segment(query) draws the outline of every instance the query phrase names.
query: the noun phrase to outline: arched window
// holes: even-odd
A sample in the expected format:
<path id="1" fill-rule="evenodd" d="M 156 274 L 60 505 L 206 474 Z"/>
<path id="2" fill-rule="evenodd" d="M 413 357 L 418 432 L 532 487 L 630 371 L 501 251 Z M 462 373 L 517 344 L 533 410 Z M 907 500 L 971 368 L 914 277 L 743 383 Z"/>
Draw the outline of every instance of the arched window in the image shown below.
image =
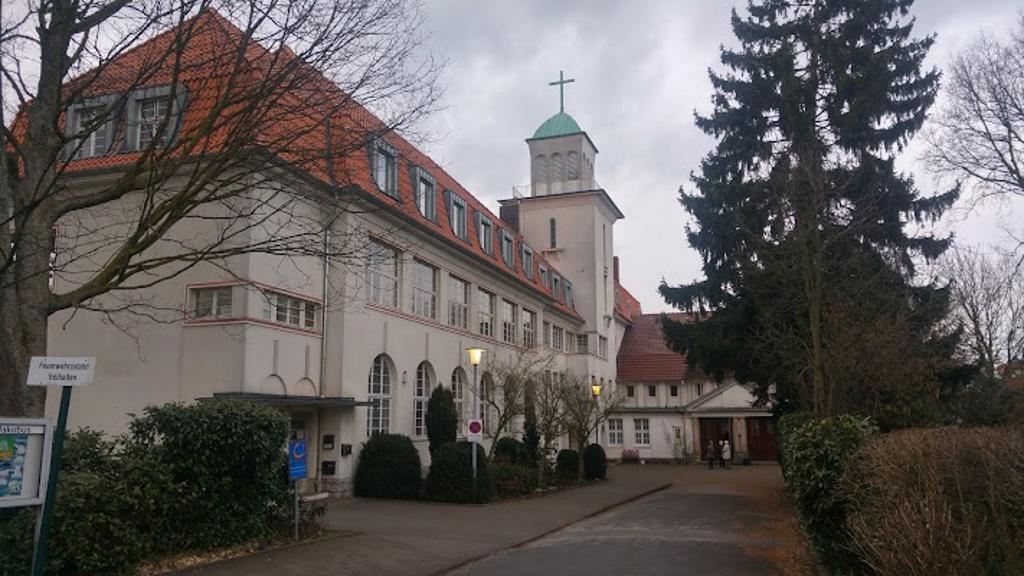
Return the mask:
<path id="1" fill-rule="evenodd" d="M 464 410 L 464 404 L 467 382 L 467 378 L 465 370 L 460 366 L 454 369 L 451 378 L 451 389 L 460 425 L 464 420 L 465 415 Z"/>
<path id="2" fill-rule="evenodd" d="M 579 178 L 579 155 L 574 151 L 569 151 L 566 156 L 566 164 L 567 180 L 575 180 Z"/>
<path id="3" fill-rule="evenodd" d="M 551 181 L 556 182 L 560 182 L 564 180 L 565 173 L 563 168 L 565 168 L 562 155 L 557 153 L 551 155 Z"/>
<path id="4" fill-rule="evenodd" d="M 534 182 L 547 182 L 549 177 L 548 160 L 546 156 L 542 155 L 538 155 L 535 159 L 533 168 L 534 170 Z"/>
<path id="5" fill-rule="evenodd" d="M 376 404 L 368 408 L 367 437 L 377 433 L 388 433 L 390 429 L 391 384 L 393 377 L 393 366 L 389 357 L 385 354 L 380 354 L 374 360 L 368 377 L 368 399 Z"/>
<path id="6" fill-rule="evenodd" d="M 419 436 L 421 437 L 426 435 L 426 417 L 427 405 L 433 386 L 434 379 L 432 367 L 428 362 L 424 361 L 419 364 L 416 370 L 415 392 L 414 399 L 414 436 Z"/>
<path id="7" fill-rule="evenodd" d="M 492 422 L 490 402 L 494 400 L 494 383 L 493 378 L 489 372 L 484 372 L 480 378 L 481 399 L 480 404 L 480 418 L 482 421 L 484 434 L 489 436 Z"/>

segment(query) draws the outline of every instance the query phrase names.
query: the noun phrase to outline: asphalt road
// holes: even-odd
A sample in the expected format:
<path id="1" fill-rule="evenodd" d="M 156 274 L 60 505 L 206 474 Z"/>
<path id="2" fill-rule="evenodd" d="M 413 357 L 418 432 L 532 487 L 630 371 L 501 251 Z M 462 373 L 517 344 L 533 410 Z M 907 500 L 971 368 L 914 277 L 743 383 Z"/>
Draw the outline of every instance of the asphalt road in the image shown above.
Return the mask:
<path id="1" fill-rule="evenodd" d="M 774 478 L 762 484 L 750 475 L 763 476 L 765 472 L 742 468 L 700 472 L 690 466 L 686 478 L 672 487 L 576 524 L 522 547 L 500 552 L 450 573 L 454 575 L 492 576 L 536 574 L 600 576 L 772 575 L 798 572 L 787 568 L 793 530 L 791 513 L 776 501 L 778 485 Z"/>

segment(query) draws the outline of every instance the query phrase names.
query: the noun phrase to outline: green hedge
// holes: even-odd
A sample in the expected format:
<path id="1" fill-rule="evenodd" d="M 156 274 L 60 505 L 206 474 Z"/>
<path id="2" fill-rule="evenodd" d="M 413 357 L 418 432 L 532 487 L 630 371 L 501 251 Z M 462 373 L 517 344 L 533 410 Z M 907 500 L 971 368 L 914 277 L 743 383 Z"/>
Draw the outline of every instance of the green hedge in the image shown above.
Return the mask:
<path id="1" fill-rule="evenodd" d="M 556 476 L 560 484 L 565 484 L 576 483 L 579 479 L 579 472 L 580 460 L 579 455 L 575 450 L 569 449 L 563 449 L 558 452 L 556 459 Z"/>
<path id="2" fill-rule="evenodd" d="M 288 417 L 276 410 L 255 404 L 213 401 L 192 406 L 172 405 L 150 409 L 129 424 L 133 433 L 111 442 L 95 431 L 84 430 L 68 435 L 56 498 L 47 575 L 133 573 L 141 560 L 173 553 L 204 550 L 270 536 L 287 505 L 287 484 L 281 474 L 285 461 L 284 446 L 288 430 Z M 0 575 L 27 575 L 30 566 L 35 510 L 7 510 L 0 513 Z"/>
<path id="3" fill-rule="evenodd" d="M 442 445 L 456 441 L 458 430 L 458 413 L 451 390 L 438 385 L 433 391 L 428 401 L 425 421 L 429 445 L 429 452 L 432 456 Z"/>
<path id="4" fill-rule="evenodd" d="M 849 461 L 868 438 L 878 431 L 870 419 L 850 416 L 839 416 L 818 420 L 807 420 L 800 425 L 795 419 L 783 423 L 780 445 L 786 464 L 786 480 L 791 490 L 808 537 L 823 563 L 835 572 L 842 573 L 860 570 L 859 562 L 852 552 L 850 539 L 845 524 L 850 502 L 847 494 L 839 488 L 840 479 Z"/>
<path id="5" fill-rule="evenodd" d="M 429 500 L 445 502 L 464 503 L 476 502 L 481 503 L 490 501 L 494 495 L 494 488 L 487 459 L 484 449 L 477 444 L 477 477 L 475 495 L 472 473 L 472 443 L 462 441 L 443 445 L 433 457 L 428 475 L 424 484 L 424 497 Z"/>
<path id="6" fill-rule="evenodd" d="M 587 446 L 584 450 L 583 454 L 584 474 L 584 478 L 588 480 L 597 479 L 604 479 L 607 475 L 607 458 L 604 449 L 598 444 L 594 443 Z"/>
<path id="7" fill-rule="evenodd" d="M 490 473 L 493 483 L 496 496 L 500 499 L 513 498 L 532 494 L 538 489 L 538 475 L 536 469 L 523 465 L 510 463 L 502 461 L 496 461 L 490 465 Z"/>
<path id="8" fill-rule="evenodd" d="M 353 483 L 354 495 L 362 497 L 405 499 L 416 499 L 419 494 L 422 470 L 419 452 L 408 437 L 400 434 L 375 434 L 363 443 L 357 464 Z"/>
<path id="9" fill-rule="evenodd" d="M 502 462 L 517 465 L 526 465 L 528 461 L 525 444 L 521 441 L 515 438 L 509 437 L 501 437 L 496 442 L 493 453 L 493 458 L 495 462 Z"/>

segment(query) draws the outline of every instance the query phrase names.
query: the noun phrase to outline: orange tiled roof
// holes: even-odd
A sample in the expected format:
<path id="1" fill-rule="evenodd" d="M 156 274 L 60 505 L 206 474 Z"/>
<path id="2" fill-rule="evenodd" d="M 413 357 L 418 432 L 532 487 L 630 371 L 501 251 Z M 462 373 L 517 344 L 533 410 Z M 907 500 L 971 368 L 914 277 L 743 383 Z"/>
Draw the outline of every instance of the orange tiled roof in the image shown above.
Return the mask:
<path id="1" fill-rule="evenodd" d="M 616 281 L 615 287 L 616 293 L 615 308 L 615 312 L 619 314 L 628 321 L 632 321 L 637 316 L 642 315 L 642 309 L 639 301 L 623 286 Z"/>
<path id="2" fill-rule="evenodd" d="M 321 183 L 346 189 L 352 188 L 397 212 L 401 216 L 479 258 L 547 297 L 550 304 L 575 318 L 580 316 L 564 304 L 564 294 L 557 295 L 540 281 L 538 269 L 542 264 L 558 272 L 534 249 L 532 278 L 525 275 L 519 247 L 523 237 L 489 210 L 433 160 L 395 132 L 383 133 L 385 124 L 358 103 L 353 103 L 337 86 L 318 73 L 310 76 L 308 84 L 283 95 L 288 106 L 268 114 L 267 138 L 287 138 L 289 134 L 297 134 L 290 147 L 296 154 L 283 153 L 279 156 Z M 171 67 L 161 61 L 173 47 L 175 29 L 167 31 L 120 55 L 98 74 L 90 71 L 69 82 L 65 87 L 70 93 L 81 83 L 90 86 L 79 97 L 99 96 L 137 88 L 167 85 L 176 79 L 187 88 L 187 101 L 177 138 L 187 138 L 208 116 L 230 73 L 225 69 L 233 57 L 233 51 L 224 47 L 236 46 L 244 39 L 241 31 L 214 10 L 208 9 L 180 25 L 192 27 L 180 59 L 184 63 L 177 78 L 172 77 Z M 399 201 L 379 190 L 372 179 L 368 155 L 362 147 L 339 158 L 331 158 L 331 150 L 345 138 L 350 145 L 356 137 L 368 141 L 376 135 L 398 150 Z M 418 165 L 436 180 L 437 223 L 422 216 L 415 204 L 409 166 Z M 138 159 L 138 153 L 122 152 L 115 145 L 107 155 L 71 161 L 66 167 L 67 174 L 130 165 Z M 293 54 L 274 54 L 252 41 L 245 49 L 254 75 L 273 74 L 276 67 L 294 64 Z M 457 236 L 451 228 L 443 192 L 447 188 L 464 199 L 471 211 L 467 212 L 468 243 Z M 215 153 L 230 145 L 233 125 L 226 120 L 190 150 L 196 155 Z M 493 254 L 488 255 L 480 247 L 472 211 L 480 212 L 494 223 Z M 514 270 L 506 265 L 500 256 L 500 228 L 515 236 L 516 242 Z M 329 115 L 323 111 L 345 108 L 345 114 Z"/>
<path id="3" fill-rule="evenodd" d="M 641 314 L 633 317 L 631 326 L 627 329 L 617 356 L 617 376 L 620 381 L 654 381 L 681 380 L 685 378 L 705 378 L 702 373 L 688 366 L 685 355 L 672 351 L 665 342 L 660 321 L 661 314 Z M 689 322 L 693 316 L 683 313 L 667 314 L 671 319 L 682 322 Z"/>

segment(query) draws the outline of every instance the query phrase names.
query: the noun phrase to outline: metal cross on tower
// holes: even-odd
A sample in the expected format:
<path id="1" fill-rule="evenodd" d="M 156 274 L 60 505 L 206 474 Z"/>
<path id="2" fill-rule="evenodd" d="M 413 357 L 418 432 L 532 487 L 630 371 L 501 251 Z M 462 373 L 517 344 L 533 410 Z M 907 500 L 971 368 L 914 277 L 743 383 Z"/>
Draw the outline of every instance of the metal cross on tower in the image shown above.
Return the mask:
<path id="1" fill-rule="evenodd" d="M 560 79 L 557 81 L 550 82 L 549 85 L 552 86 L 558 85 L 560 93 L 560 112 L 564 112 L 564 85 L 566 84 L 575 82 L 575 79 L 564 79 L 564 71 L 560 71 Z"/>

